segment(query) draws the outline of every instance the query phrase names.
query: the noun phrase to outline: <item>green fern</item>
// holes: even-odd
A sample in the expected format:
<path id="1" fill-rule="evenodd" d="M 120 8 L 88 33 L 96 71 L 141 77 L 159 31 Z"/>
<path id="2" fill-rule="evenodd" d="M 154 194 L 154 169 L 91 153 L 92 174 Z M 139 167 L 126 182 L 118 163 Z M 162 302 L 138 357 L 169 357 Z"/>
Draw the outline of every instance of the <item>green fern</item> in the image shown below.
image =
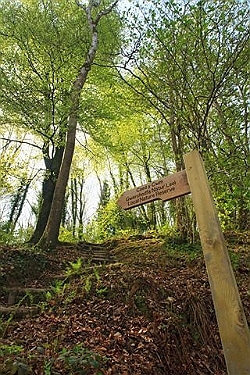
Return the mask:
<path id="1" fill-rule="evenodd" d="M 67 267 L 66 272 L 66 276 L 70 276 L 72 275 L 79 274 L 82 268 L 82 258 L 78 258 L 76 262 L 69 262 L 70 266 Z"/>

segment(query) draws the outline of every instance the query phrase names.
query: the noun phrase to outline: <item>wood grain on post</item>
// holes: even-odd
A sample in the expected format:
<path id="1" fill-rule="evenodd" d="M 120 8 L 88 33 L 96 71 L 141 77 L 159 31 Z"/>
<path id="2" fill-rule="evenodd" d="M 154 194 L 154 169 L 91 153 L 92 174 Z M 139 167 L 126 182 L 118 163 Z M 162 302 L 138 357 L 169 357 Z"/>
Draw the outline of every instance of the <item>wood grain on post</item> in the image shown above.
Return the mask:
<path id="1" fill-rule="evenodd" d="M 229 375 L 250 375 L 250 335 L 234 275 L 219 222 L 217 212 L 213 200 L 205 170 L 202 160 L 198 151 L 192 151 L 184 156 L 186 171 L 189 184 L 191 190 L 192 198 L 197 218 L 200 236 L 214 304 L 222 343 L 228 372 Z"/>

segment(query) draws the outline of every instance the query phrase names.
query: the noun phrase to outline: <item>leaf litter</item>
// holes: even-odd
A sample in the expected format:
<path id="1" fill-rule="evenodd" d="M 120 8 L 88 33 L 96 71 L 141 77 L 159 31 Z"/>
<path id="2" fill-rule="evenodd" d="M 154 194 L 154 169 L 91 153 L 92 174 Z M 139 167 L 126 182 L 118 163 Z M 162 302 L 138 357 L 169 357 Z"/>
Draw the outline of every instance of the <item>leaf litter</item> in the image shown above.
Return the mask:
<path id="1" fill-rule="evenodd" d="M 15 374 L 8 365 L 18 360 L 27 366 L 27 372 L 36 375 L 98 374 L 109 375 L 210 375 L 226 375 L 226 369 L 206 272 L 202 256 L 198 253 L 194 258 L 186 256 L 184 252 L 179 251 L 171 252 L 163 239 L 143 238 L 138 239 L 134 238 L 117 240 L 107 243 L 107 247 L 117 260 L 115 264 L 94 266 L 89 264 L 84 265 L 80 273 L 65 281 L 65 287 L 62 293 L 55 294 L 44 305 L 39 315 L 11 321 L 1 341 L 4 347 L 18 346 L 22 349 L 21 353 L 4 353 L 2 360 L 4 364 L 0 371 L 2 375 Z M 78 260 L 82 250 L 61 245 L 53 254 L 43 254 L 45 266 L 40 274 L 31 275 L 29 279 L 25 270 L 26 284 L 37 285 L 50 280 L 50 273 L 61 272 L 71 262 Z M 246 267 L 241 264 L 236 274 L 242 300 L 249 321 L 249 303 L 248 299 Z M 243 252 L 242 261 L 246 265 L 246 257 Z M 10 272 L 14 272 L 12 266 L 7 262 Z M 53 256 L 52 267 L 48 267 Z M 42 282 L 38 281 L 42 273 Z M 5 258 L 8 250 L 4 249 Z"/>

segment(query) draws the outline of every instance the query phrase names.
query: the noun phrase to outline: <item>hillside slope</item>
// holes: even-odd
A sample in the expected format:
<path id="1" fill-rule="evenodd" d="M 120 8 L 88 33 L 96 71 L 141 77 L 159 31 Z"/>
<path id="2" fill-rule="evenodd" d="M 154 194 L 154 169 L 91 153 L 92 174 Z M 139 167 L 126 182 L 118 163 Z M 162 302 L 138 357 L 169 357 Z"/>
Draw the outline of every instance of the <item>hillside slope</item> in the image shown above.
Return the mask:
<path id="1" fill-rule="evenodd" d="M 136 375 L 226 375 L 226 370 L 208 282 L 200 247 L 183 244 L 179 244 L 159 238 L 138 237 L 116 240 L 100 245 L 94 245 L 83 243 L 76 245 L 65 244 L 51 253 L 46 253 L 2 247 L 0 251 L 2 325 L 0 353 L 2 365 L 0 375 L 12 374 L 62 375 L 75 374 Z M 239 244 L 234 242 L 229 245 L 242 300 L 249 321 L 250 306 L 247 293 L 247 245 L 244 240 Z"/>

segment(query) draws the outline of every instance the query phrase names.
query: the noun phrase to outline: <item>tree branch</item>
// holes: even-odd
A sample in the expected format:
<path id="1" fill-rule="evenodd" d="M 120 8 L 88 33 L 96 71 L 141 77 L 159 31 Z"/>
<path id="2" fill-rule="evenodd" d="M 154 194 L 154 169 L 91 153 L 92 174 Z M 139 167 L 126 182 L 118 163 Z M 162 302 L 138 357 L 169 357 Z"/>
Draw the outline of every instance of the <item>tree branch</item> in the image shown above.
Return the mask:
<path id="1" fill-rule="evenodd" d="M 110 13 L 117 4 L 119 0 L 116 0 L 115 2 L 110 5 L 107 9 L 105 9 L 98 14 L 95 20 L 95 24 L 97 25 L 101 18 L 106 15 Z"/>
<path id="2" fill-rule="evenodd" d="M 21 141 L 13 139 L 6 138 L 4 137 L 0 137 L 0 140 L 4 140 L 10 142 L 8 143 L 14 142 L 22 144 L 26 144 L 31 146 L 37 148 L 42 151 L 43 149 L 43 148 L 35 144 L 31 143 L 27 141 Z"/>

